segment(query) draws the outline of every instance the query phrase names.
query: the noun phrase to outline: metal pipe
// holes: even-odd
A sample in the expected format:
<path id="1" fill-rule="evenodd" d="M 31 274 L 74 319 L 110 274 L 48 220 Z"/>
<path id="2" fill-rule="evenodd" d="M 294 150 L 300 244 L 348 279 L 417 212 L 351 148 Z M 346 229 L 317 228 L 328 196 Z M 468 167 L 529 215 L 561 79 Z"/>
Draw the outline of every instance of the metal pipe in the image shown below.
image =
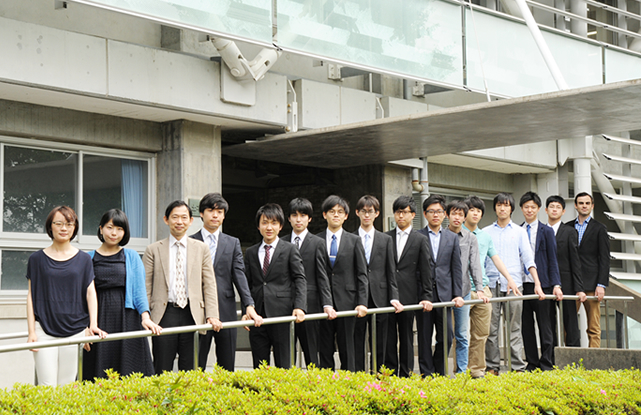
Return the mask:
<path id="1" fill-rule="evenodd" d="M 296 322 L 292 321 L 289 326 L 289 332 L 290 354 L 290 367 L 294 367 L 295 365 L 295 339 L 296 341 L 295 334 L 295 326 Z"/>
<path id="2" fill-rule="evenodd" d="M 83 350 L 84 352 L 83 344 L 79 344 L 77 345 L 78 351 L 78 363 L 77 374 L 77 378 L 79 381 L 83 380 Z"/>
<path id="3" fill-rule="evenodd" d="M 374 374 L 378 372 L 377 351 L 377 315 L 373 315 L 369 316 L 371 324 L 370 323 L 371 333 L 371 339 L 372 347 L 371 345 L 372 366 L 369 370 Z"/>
<path id="4" fill-rule="evenodd" d="M 565 90 L 569 88 L 540 30 L 525 0 L 515 0 L 523 17 L 546 64 L 557 86 L 561 90 Z"/>
<path id="5" fill-rule="evenodd" d="M 199 333 L 200 332 L 196 331 L 193 333 L 193 337 L 194 363 L 194 370 L 198 368 L 199 366 Z M 206 367 L 206 363 L 205 361 L 205 365 Z"/>
<path id="6" fill-rule="evenodd" d="M 22 332 L 10 333 L 0 334 L 0 340 L 5 340 L 19 338 L 28 337 L 28 331 L 24 331 L 26 332 Z"/>
<path id="7" fill-rule="evenodd" d="M 563 301 L 559 301 L 558 304 L 557 313 L 559 321 L 559 330 L 557 334 L 558 336 L 558 343 L 561 347 L 565 347 L 565 338 L 564 334 L 565 332 L 564 327 L 563 306 Z"/>
<path id="8" fill-rule="evenodd" d="M 506 319 L 506 323 L 507 331 L 506 329 L 507 337 L 508 352 L 507 355 L 507 363 L 508 371 L 512 371 L 511 347 L 511 325 L 510 306 L 510 302 L 506 302 L 505 307 Z"/>
<path id="9" fill-rule="evenodd" d="M 608 348 L 612 347 L 611 346 L 610 341 L 610 334 L 609 313 L 609 309 L 607 301 L 608 300 L 604 300 L 605 313 L 606 331 L 606 343 Z"/>
<path id="10" fill-rule="evenodd" d="M 624 307 L 623 319 L 624 327 L 624 347 L 625 349 L 629 349 L 629 342 L 628 321 L 628 308 L 627 301 L 624 301 L 623 307 Z"/>
<path id="11" fill-rule="evenodd" d="M 442 325 L 443 323 L 442 338 L 443 348 L 444 370 L 444 376 L 449 376 L 448 351 L 449 353 L 448 346 L 448 336 L 449 332 L 448 327 L 448 314 L 449 308 L 445 308 L 443 311 L 443 320 Z"/>

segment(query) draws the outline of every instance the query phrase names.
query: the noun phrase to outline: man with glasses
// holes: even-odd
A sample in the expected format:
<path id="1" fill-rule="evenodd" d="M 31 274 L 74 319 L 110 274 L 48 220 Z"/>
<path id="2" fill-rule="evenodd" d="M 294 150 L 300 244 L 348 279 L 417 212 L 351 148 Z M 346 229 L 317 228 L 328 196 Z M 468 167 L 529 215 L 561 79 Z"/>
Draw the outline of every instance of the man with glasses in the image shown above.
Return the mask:
<path id="1" fill-rule="evenodd" d="M 359 236 L 363 243 L 368 269 L 369 291 L 368 307 L 373 308 L 387 307 L 391 304 L 398 313 L 403 311 L 403 306 L 399 301 L 398 289 L 396 277 L 392 238 L 374 228 L 374 220 L 380 215 L 380 204 L 376 196 L 366 195 L 359 199 L 356 206 L 356 214 L 360 220 L 360 226 L 355 234 Z M 369 344 L 372 345 L 371 316 L 367 315 L 364 319 L 356 319 L 355 334 L 356 371 L 365 371 L 365 341 L 368 322 L 370 323 L 370 335 Z M 387 339 L 388 314 L 380 314 L 375 315 L 377 328 L 376 339 L 376 346 L 377 368 L 371 367 L 373 372 L 377 372 L 384 362 L 385 350 Z"/>
<path id="2" fill-rule="evenodd" d="M 349 214 L 349 206 L 343 198 L 331 194 L 322 204 L 323 217 L 327 222 L 327 230 L 317 235 L 326 241 L 328 259 L 327 272 L 330 282 L 333 301 L 333 308 L 337 311 L 357 310 L 357 317 L 361 318 L 367 315 L 368 293 L 367 265 L 364 249 L 359 237 L 353 234 L 344 232 L 342 226 Z M 320 367 L 334 369 L 334 349 L 335 339 L 338 346 L 341 366 L 342 370 L 355 371 L 354 336 L 355 319 L 350 317 L 321 321 L 320 334 Z"/>
<path id="3" fill-rule="evenodd" d="M 393 253 L 396 264 L 396 275 L 399 293 L 399 301 L 403 304 L 415 305 L 420 302 L 423 307 L 423 311 L 406 311 L 396 314 L 389 314 L 388 333 L 385 358 L 385 366 L 391 369 L 401 377 L 409 377 L 413 371 L 414 361 L 413 338 L 413 326 L 415 315 L 432 310 L 432 273 L 430 265 L 429 240 L 412 228 L 412 222 L 416 213 L 416 205 L 414 199 L 410 196 L 400 196 L 393 203 L 394 218 L 397 228 L 386 233 L 393 239 Z M 422 327 L 418 326 L 419 335 L 422 331 Z"/>
<path id="4" fill-rule="evenodd" d="M 456 307 L 462 307 L 464 303 L 462 296 L 462 268 L 460 247 L 458 237 L 452 232 L 441 227 L 445 215 L 446 203 L 444 198 L 439 195 L 432 195 L 423 202 L 423 213 L 429 225 L 419 231 L 429 239 L 429 244 L 433 279 L 432 297 L 435 302 L 454 302 Z M 445 375 L 444 362 L 444 334 L 447 333 L 448 352 L 453 338 L 451 314 L 448 309 L 439 308 L 420 316 L 417 324 L 423 329 L 419 331 L 419 362 L 421 374 L 428 376 L 434 373 Z M 434 328 L 436 328 L 436 346 L 432 355 L 432 336 Z M 443 313 L 447 313 L 447 327 L 443 327 Z"/>

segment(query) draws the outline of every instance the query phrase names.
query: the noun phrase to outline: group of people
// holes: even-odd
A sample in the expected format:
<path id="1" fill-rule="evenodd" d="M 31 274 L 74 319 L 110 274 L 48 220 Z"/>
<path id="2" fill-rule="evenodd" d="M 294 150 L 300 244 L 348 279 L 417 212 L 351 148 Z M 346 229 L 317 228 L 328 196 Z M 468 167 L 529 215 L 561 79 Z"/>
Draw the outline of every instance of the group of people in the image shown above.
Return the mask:
<path id="1" fill-rule="evenodd" d="M 29 286 L 27 306 L 29 342 L 122 332 L 146 329 L 161 335 L 163 328 L 208 324 L 213 328 L 200 334 L 198 365 L 205 369 L 213 340 L 218 365 L 233 372 L 235 364 L 237 329 L 223 328 L 223 323 L 237 320 L 235 288 L 239 295 L 243 320 L 253 320 L 249 335 L 254 368 L 273 357 L 276 367 L 290 367 L 289 323 L 262 325 L 264 318 L 293 315 L 306 364 L 335 369 L 335 352 L 337 347 L 341 370 L 359 371 L 366 370 L 366 342 L 376 342 L 377 370 L 384 365 L 403 377 L 414 372 L 414 322 L 418 331 L 418 360 L 421 375 L 444 374 L 443 339 L 456 340 L 456 371 L 470 370 L 473 377 L 499 373 L 498 330 L 502 303 L 489 303 L 489 298 L 535 293 L 542 299 L 551 293 L 561 302 L 564 293 L 578 295 L 582 300 L 564 302 L 565 345 L 579 347 L 578 306 L 585 304 L 591 348 L 600 346 L 600 304 L 584 300 L 593 294 L 602 300 L 609 275 L 609 244 L 605 227 L 590 216 L 595 201 L 587 192 L 575 196 L 577 219 L 562 225 L 565 199 L 554 195 L 546 200 L 547 225 L 537 220 L 542 201 L 536 193 L 528 192 L 519 200 L 526 222 L 519 226 L 510 220 L 516 204 L 511 194 L 499 193 L 493 200 L 497 221 L 482 230 L 477 226 L 485 213 L 484 201 L 475 196 L 447 203 L 443 197 L 431 194 L 421 206 L 428 225 L 419 231 L 411 228 L 418 207 L 411 196 L 400 196 L 392 203 L 396 228 L 384 234 L 373 227 L 381 209 L 379 199 L 368 194 L 359 199 L 354 210 L 361 224 L 353 234 L 342 228 L 351 211 L 348 202 L 335 194 L 326 198 L 321 207 L 328 228 L 316 236 L 308 231 L 314 208 L 308 199 L 296 198 L 289 203 L 287 218 L 279 204 L 267 203 L 256 212 L 255 222 L 263 241 L 242 252 L 239 240 L 220 231 L 230 205 L 218 192 L 205 195 L 198 205 L 203 228 L 191 236 L 186 235 L 193 221 L 191 209 L 183 200 L 174 201 L 165 209 L 164 220 L 169 229 L 169 237 L 147 246 L 142 261 L 135 251 L 124 248 L 130 239 L 127 216 L 119 209 L 108 210 L 99 222 L 98 236 L 103 245 L 86 254 L 70 244 L 79 229 L 76 213 L 67 206 L 55 207 L 46 219 L 46 230 L 53 244 L 29 257 L 27 272 Z M 194 369 L 194 337 L 191 332 L 152 337 L 152 352 L 145 338 L 85 344 L 83 379 L 103 378 L 108 368 L 124 375 L 136 372 L 149 375 L 173 369 L 177 355 L 179 370 Z M 510 316 L 512 366 L 514 370 L 552 369 L 554 362 L 555 303 L 551 301 L 512 301 Z M 64 384 L 76 379 L 77 359 L 74 346 L 34 350 L 38 384 Z M 455 307 L 444 328 L 444 308 L 433 308 L 434 302 L 453 302 Z M 391 306 L 396 313 L 368 315 L 368 309 Z M 305 321 L 305 313 L 327 313 L 326 320 Z M 336 319 L 338 311 L 355 310 L 357 317 Z M 367 336 L 371 318 L 376 318 L 376 339 Z M 404 305 L 422 304 L 421 311 L 404 311 Z M 539 353 L 534 327 L 535 314 L 541 348 Z M 281 235 L 286 219 L 293 232 Z M 481 304 L 465 305 L 470 298 L 483 300 Z M 431 348 L 434 330 L 436 334 L 436 348 Z"/>

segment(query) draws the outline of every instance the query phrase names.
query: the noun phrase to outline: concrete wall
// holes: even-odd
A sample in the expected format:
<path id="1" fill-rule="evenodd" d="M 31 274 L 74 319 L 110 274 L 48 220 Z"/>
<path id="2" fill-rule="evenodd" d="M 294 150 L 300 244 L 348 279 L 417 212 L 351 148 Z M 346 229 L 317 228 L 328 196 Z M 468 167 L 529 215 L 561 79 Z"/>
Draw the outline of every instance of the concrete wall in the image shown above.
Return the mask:
<path id="1" fill-rule="evenodd" d="M 388 165 L 384 167 L 383 176 L 383 189 L 384 199 L 382 203 L 383 230 L 388 231 L 390 228 L 389 224 L 394 222 L 392 205 L 396 198 L 403 195 L 412 195 L 411 179 L 412 181 L 411 169 L 392 165 Z M 421 208 L 417 206 L 417 215 L 420 215 Z"/>

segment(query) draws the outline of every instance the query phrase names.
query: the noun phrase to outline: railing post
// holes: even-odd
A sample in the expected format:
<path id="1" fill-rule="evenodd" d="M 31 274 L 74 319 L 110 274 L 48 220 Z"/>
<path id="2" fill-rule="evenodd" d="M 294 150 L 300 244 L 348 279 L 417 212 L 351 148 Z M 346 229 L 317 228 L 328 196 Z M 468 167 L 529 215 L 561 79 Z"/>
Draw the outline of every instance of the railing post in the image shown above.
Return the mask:
<path id="1" fill-rule="evenodd" d="M 371 337 L 371 345 L 372 367 L 370 368 L 370 372 L 376 374 L 377 372 L 377 340 L 377 314 L 374 314 L 369 317 L 370 319 Z"/>
<path id="2" fill-rule="evenodd" d="M 289 335 L 290 347 L 290 367 L 294 367 L 295 365 L 295 324 L 297 324 L 293 321 L 291 322 L 290 323 Z"/>
<path id="3" fill-rule="evenodd" d="M 78 381 L 82 381 L 83 377 L 83 353 L 84 349 L 83 344 L 78 344 L 78 362 L 77 375 L 77 379 Z"/>
<path id="4" fill-rule="evenodd" d="M 628 321 L 628 310 L 627 301 L 623 301 L 623 307 L 624 311 L 623 315 L 624 335 L 624 347 L 625 349 L 629 349 Z"/>
<path id="5" fill-rule="evenodd" d="M 506 332 L 507 354 L 507 363 L 508 371 L 512 371 L 511 347 L 511 326 L 510 307 L 510 303 L 508 300 L 505 304 L 506 324 L 507 329 Z"/>
<path id="6" fill-rule="evenodd" d="M 607 300 L 604 300 L 605 312 L 606 332 L 606 342 L 607 348 L 611 348 L 610 339 L 610 334 L 609 313 L 609 309 Z"/>
<path id="7" fill-rule="evenodd" d="M 200 332 L 197 331 L 193 332 L 193 341 L 194 361 L 194 370 L 196 370 L 199 366 L 199 333 Z M 203 372 L 206 368 L 206 362 L 205 364 L 205 368 L 203 368 Z"/>
<path id="8" fill-rule="evenodd" d="M 559 326 L 558 324 L 559 329 L 557 332 L 559 346 L 563 347 L 565 346 L 564 333 L 564 318 L 563 301 L 559 301 L 558 303 L 559 307 L 557 309 L 557 317 L 559 321 Z"/>
<path id="9" fill-rule="evenodd" d="M 448 340 L 449 328 L 447 323 L 448 321 L 448 316 L 449 308 L 444 306 L 443 313 L 443 328 L 442 332 L 443 338 L 442 340 L 443 344 L 444 371 L 444 376 L 449 376 L 448 353 Z"/>

